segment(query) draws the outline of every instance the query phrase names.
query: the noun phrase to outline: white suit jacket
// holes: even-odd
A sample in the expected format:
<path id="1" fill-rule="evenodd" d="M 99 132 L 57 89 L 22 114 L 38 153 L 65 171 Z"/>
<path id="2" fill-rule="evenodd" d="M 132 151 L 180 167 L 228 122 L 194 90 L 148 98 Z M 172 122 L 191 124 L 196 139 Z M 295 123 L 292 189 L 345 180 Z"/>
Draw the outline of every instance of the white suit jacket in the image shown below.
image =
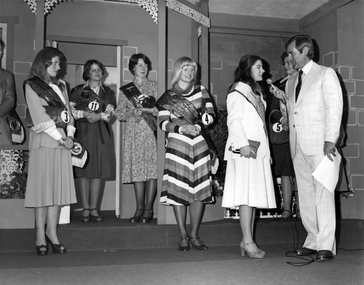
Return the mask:
<path id="1" fill-rule="evenodd" d="M 264 123 L 253 105 L 241 94 L 235 91 L 228 95 L 227 100 L 227 108 L 228 112 L 227 123 L 229 133 L 225 149 L 224 160 L 227 160 L 240 158 L 240 154 L 234 154 L 229 150 L 230 146 L 234 149 L 240 149 L 241 147 L 249 145 L 248 140 L 253 140 L 261 142 L 257 153 L 257 159 L 262 159 L 267 156 L 270 158 L 270 154 L 268 140 L 264 130 Z M 252 91 L 251 87 L 245 83 L 239 82 L 235 88 L 244 94 Z"/>
<path id="2" fill-rule="evenodd" d="M 297 75 L 288 80 L 286 87 L 286 91 L 288 95 L 288 110 L 290 137 L 291 157 L 295 158 L 297 142 L 305 155 L 324 155 L 323 148 L 325 141 L 336 143 L 339 136 L 343 107 L 343 103 L 342 90 L 337 75 L 333 69 L 313 63 L 313 66 L 303 80 L 301 90 L 297 102 L 295 99 L 295 90 Z"/>

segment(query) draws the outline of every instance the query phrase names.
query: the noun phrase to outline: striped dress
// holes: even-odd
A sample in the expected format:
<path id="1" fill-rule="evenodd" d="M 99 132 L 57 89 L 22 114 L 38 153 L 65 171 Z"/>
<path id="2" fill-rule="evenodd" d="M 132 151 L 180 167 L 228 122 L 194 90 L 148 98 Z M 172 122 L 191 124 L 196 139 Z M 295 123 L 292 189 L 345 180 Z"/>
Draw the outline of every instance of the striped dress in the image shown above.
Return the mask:
<path id="1" fill-rule="evenodd" d="M 180 119 L 170 111 L 160 106 L 159 119 L 161 129 L 168 133 L 168 143 L 166 147 L 165 163 L 162 187 L 160 202 L 165 205 L 188 205 L 196 201 L 200 201 L 206 203 L 210 203 L 214 201 L 210 179 L 210 158 L 208 146 L 203 136 L 199 135 L 193 138 L 188 137 L 179 133 L 179 129 L 182 124 Z M 194 105 L 200 115 L 201 114 L 203 100 L 205 103 L 205 110 L 213 117 L 215 116 L 212 102 L 207 90 L 202 86 L 196 85 L 186 94 L 181 94 Z"/>

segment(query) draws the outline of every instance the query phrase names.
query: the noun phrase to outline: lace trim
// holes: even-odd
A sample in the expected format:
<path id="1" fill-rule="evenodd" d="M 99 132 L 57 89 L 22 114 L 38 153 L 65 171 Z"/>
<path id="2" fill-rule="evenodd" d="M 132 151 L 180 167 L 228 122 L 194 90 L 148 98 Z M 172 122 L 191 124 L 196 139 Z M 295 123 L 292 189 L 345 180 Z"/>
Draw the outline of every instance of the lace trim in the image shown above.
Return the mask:
<path id="1" fill-rule="evenodd" d="M 166 0 L 166 6 L 171 9 L 176 11 L 196 21 L 209 28 L 210 28 L 210 19 L 202 14 L 187 6 L 181 3 L 176 0 Z M 144 9 L 151 15 L 153 19 L 156 24 L 158 23 L 158 0 L 123 0 L 123 2 L 135 3 Z M 45 0 L 44 15 L 48 14 L 56 4 L 59 4 L 65 0 Z M 37 0 L 24 0 L 30 7 L 30 8 L 35 15 L 37 11 Z M 193 4 L 198 1 L 189 1 Z M 102 2 L 102 0 L 99 1 Z"/>
<path id="2" fill-rule="evenodd" d="M 61 3 L 59 2 L 63 2 L 63 0 L 45 0 L 44 11 L 44 15 L 47 15 L 52 9 L 55 5 Z M 37 10 L 37 0 L 24 0 L 25 3 L 26 1 L 32 11 L 32 13 L 36 14 Z"/>

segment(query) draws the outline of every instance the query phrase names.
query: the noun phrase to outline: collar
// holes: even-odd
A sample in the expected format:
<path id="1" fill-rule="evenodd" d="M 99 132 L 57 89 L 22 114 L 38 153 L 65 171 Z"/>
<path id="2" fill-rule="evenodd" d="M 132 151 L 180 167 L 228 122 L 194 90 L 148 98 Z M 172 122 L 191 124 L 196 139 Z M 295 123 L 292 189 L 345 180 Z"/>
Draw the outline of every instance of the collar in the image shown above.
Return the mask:
<path id="1" fill-rule="evenodd" d="M 313 63 L 313 60 L 311 60 L 301 69 L 303 72 L 303 74 L 307 75 L 311 69 L 313 65 L 314 61 Z"/>

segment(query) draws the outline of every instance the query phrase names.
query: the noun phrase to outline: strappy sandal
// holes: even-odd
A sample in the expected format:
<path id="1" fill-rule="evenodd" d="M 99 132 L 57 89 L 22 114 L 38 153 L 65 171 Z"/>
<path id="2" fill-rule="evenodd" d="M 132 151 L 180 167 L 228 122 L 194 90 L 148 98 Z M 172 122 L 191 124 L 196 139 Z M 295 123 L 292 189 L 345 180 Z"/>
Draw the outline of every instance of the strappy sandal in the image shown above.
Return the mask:
<path id="1" fill-rule="evenodd" d="M 190 240 L 192 247 L 196 249 L 197 250 L 206 250 L 209 248 L 202 242 L 204 241 L 201 241 L 199 237 L 190 237 Z"/>
<path id="2" fill-rule="evenodd" d="M 85 223 L 87 223 L 91 221 L 90 210 L 91 209 L 84 209 L 83 208 L 82 213 L 85 211 L 88 211 L 88 215 L 82 215 L 82 217 L 81 221 Z"/>
<path id="3" fill-rule="evenodd" d="M 103 221 L 103 217 L 102 217 L 99 215 L 92 215 L 91 213 L 92 211 L 96 211 L 97 213 L 97 209 L 95 208 L 91 209 L 90 210 L 90 216 L 93 222 L 101 222 Z"/>
<path id="4" fill-rule="evenodd" d="M 143 213 L 144 211 L 144 209 L 137 209 L 133 217 L 129 218 L 129 222 L 132 223 L 137 223 L 141 222 Z"/>
<path id="5" fill-rule="evenodd" d="M 190 249 L 190 241 L 188 236 L 186 237 L 179 237 L 178 243 L 178 247 L 179 251 L 189 251 Z M 181 242 L 185 240 L 187 243 L 187 245 L 181 245 Z"/>

